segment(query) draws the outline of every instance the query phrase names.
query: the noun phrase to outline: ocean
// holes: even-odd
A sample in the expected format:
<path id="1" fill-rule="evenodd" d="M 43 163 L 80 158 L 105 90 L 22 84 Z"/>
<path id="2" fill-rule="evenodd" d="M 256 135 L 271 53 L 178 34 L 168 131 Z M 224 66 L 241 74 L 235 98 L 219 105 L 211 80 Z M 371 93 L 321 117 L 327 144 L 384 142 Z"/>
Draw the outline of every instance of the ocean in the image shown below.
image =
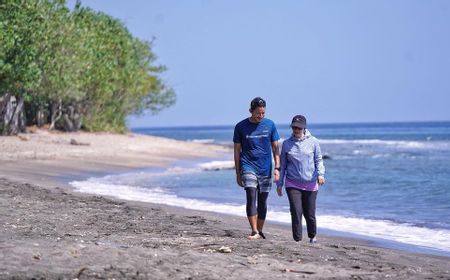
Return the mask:
<path id="1" fill-rule="evenodd" d="M 450 122 L 399 123 L 311 124 L 308 130 L 319 139 L 323 154 L 327 155 L 325 162 L 327 183 L 320 188 L 317 203 L 318 235 L 322 232 L 346 236 L 354 236 L 373 241 L 380 245 L 414 251 L 450 256 Z M 167 170 L 151 169 L 122 174 L 114 174 L 70 183 L 77 191 L 114 196 L 125 199 L 158 203 L 200 210 L 212 211 L 245 217 L 245 193 L 236 183 L 231 150 L 220 158 L 177 162 Z M 211 126 L 205 127 L 149 128 L 133 128 L 133 132 L 191 141 L 217 144 L 232 147 L 233 126 Z M 279 198 L 273 186 L 268 202 L 269 208 L 267 220 L 290 225 L 289 207 L 286 194 Z M 278 129 L 281 139 L 289 138 L 291 131 L 288 125 L 278 125 Z"/>

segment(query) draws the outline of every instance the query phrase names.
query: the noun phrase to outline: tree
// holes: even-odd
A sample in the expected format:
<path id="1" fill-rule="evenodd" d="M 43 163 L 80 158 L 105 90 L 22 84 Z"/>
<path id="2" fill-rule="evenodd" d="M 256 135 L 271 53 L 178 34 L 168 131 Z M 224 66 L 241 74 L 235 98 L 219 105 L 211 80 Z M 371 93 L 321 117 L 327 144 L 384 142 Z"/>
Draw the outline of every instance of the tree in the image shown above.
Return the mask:
<path id="1" fill-rule="evenodd" d="M 0 129 L 4 134 L 16 133 L 22 129 L 25 117 L 23 110 L 24 106 L 29 124 L 43 125 L 48 123 L 51 129 L 55 127 L 70 131 L 79 129 L 82 125 L 86 130 L 95 131 L 103 130 L 120 132 L 126 130 L 125 120 L 128 114 L 138 114 L 148 111 L 155 113 L 175 103 L 175 95 L 172 89 L 166 86 L 159 76 L 165 70 L 164 66 L 153 65 L 157 59 L 151 49 L 151 44 L 133 37 L 124 24 L 108 15 L 81 6 L 78 0 L 75 9 L 71 12 L 65 5 L 63 0 L 1 0 L 0 5 L 0 121 Z M 22 126 L 18 129 L 10 129 L 11 124 Z"/>
<path id="2" fill-rule="evenodd" d="M 18 120 L 23 118 L 23 101 L 28 97 L 27 93 L 31 91 L 39 84 L 40 74 L 40 70 L 36 62 L 36 56 L 38 52 L 38 46 L 37 42 L 42 38 L 42 34 L 45 32 L 43 15 L 45 7 L 38 1 L 31 1 L 23 0 L 19 1 L 9 0 L 4 0 L 0 2 L 0 54 L 0 96 L 2 100 L 0 111 L 0 126 L 1 134 L 15 134 L 20 131 L 24 131 L 24 124 Z M 10 113 L 7 108 L 12 108 L 13 104 L 12 100 L 15 100 L 14 112 Z"/>
<path id="3" fill-rule="evenodd" d="M 175 100 L 175 95 L 172 89 L 166 87 L 157 75 L 166 69 L 162 66 L 153 66 L 156 57 L 151 50 L 151 45 L 133 37 L 121 22 L 103 13 L 98 13 L 86 8 L 80 8 L 75 11 L 80 26 L 84 26 L 83 30 L 88 30 L 84 36 L 85 40 L 84 44 L 92 51 L 90 67 L 84 72 L 85 76 L 83 80 L 87 81 L 85 91 L 87 95 L 82 108 L 86 109 L 84 127 L 88 130 L 97 131 L 106 129 L 112 131 L 122 131 L 126 129 L 126 116 L 130 114 L 138 114 L 148 110 L 154 113 L 173 104 Z"/>
<path id="4" fill-rule="evenodd" d="M 86 94 L 81 90 L 80 77 L 86 66 L 86 59 L 84 58 L 86 50 L 82 44 L 80 29 L 76 26 L 71 13 L 65 6 L 55 6 L 46 18 L 46 27 L 47 31 L 40 45 L 40 53 L 37 60 L 41 73 L 40 83 L 36 90 L 38 94 L 34 100 L 45 100 L 43 108 L 49 111 L 50 129 L 54 129 L 56 122 L 63 116 L 63 104 L 81 100 Z M 40 105 L 37 101 L 38 107 Z"/>

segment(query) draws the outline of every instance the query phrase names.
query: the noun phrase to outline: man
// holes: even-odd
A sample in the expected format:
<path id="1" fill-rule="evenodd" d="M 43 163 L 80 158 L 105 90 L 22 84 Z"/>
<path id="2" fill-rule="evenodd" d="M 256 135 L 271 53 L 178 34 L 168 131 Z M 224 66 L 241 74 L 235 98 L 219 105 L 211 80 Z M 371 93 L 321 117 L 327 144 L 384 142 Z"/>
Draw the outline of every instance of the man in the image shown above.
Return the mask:
<path id="1" fill-rule="evenodd" d="M 262 232 L 267 212 L 267 199 L 272 183 L 272 154 L 275 162 L 274 177 L 274 181 L 278 181 L 280 163 L 278 142 L 279 136 L 274 123 L 270 119 L 264 118 L 265 115 L 266 103 L 262 98 L 256 97 L 251 101 L 250 110 L 251 116 L 238 123 L 235 127 L 233 140 L 234 144 L 234 156 L 237 184 L 245 189 L 247 202 L 246 207 L 246 212 L 251 229 L 251 233 L 247 238 L 251 240 L 253 239 L 266 238 Z"/>

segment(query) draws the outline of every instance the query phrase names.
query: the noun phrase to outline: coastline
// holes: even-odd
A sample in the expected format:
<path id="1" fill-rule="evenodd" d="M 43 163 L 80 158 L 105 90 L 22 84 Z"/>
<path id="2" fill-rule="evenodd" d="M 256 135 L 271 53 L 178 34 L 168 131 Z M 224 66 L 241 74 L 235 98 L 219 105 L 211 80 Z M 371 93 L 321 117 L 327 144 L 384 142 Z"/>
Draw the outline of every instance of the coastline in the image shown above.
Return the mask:
<path id="1" fill-rule="evenodd" d="M 30 179 L 44 181 L 49 178 L 55 178 L 61 175 L 70 176 L 76 176 L 87 173 L 107 174 L 108 172 L 132 170 L 137 168 L 168 167 L 175 160 L 191 158 L 212 157 L 228 151 L 226 147 L 179 141 L 166 138 L 131 133 L 123 134 L 99 133 L 89 133 L 83 132 L 69 133 L 49 132 L 45 130 L 33 130 L 33 132 L 16 136 L 6 136 L 0 137 L 0 146 L 2 150 L 0 157 L 0 164 L 2 173 L 9 178 L 20 180 L 26 180 Z"/>
<path id="2" fill-rule="evenodd" d="M 178 159 L 213 157 L 224 152 L 223 147 L 139 135 L 83 134 L 58 134 L 39 132 L 35 134 L 27 134 L 28 140 L 17 138 L 0 138 L 2 153 L 0 157 L 0 177 L 8 179 L 0 179 L 2 224 L 0 278 L 65 278 L 92 279 L 96 278 L 173 279 L 251 279 L 256 272 L 261 279 L 292 278 L 376 279 L 390 277 L 397 279 L 450 278 L 448 264 L 449 258 L 374 247 L 368 242 L 352 238 L 321 236 L 320 243 L 311 247 L 306 241 L 298 243 L 291 241 L 289 228 L 269 222 L 266 229 L 267 240 L 248 241 L 244 238 L 248 232 L 245 218 L 153 204 L 136 202 L 79 193 L 73 191 L 56 178 L 64 176 L 76 177 L 89 172 L 104 174 L 114 171 L 119 172 L 136 168 L 156 167 L 165 168 Z M 69 140 L 76 138 L 77 142 L 90 145 L 72 145 Z M 227 253 L 221 247 L 231 248 L 231 253 Z M 47 148 L 57 152 L 49 155 Z"/>

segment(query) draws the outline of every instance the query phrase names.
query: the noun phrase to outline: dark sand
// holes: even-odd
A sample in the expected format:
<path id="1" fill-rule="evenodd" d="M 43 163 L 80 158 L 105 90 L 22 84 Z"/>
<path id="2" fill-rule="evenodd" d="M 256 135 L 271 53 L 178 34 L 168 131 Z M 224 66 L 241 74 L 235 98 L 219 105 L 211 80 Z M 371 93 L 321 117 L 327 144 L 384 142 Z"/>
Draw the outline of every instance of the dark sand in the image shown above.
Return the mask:
<path id="1" fill-rule="evenodd" d="M 0 244 L 0 279 L 216 279 L 296 279 L 300 278 L 327 279 L 450 279 L 449 258 L 422 255 L 369 247 L 356 240 L 322 236 L 319 244 L 311 245 L 305 241 L 297 243 L 290 240 L 290 230 L 269 223 L 266 228 L 267 240 L 246 241 L 247 223 L 244 218 L 134 202 L 128 202 L 96 196 L 74 193 L 63 187 L 51 187 L 12 182 L 6 179 L 0 179 L 0 205 L 1 221 Z M 221 252 L 229 249 L 231 253 Z"/>
<path id="2" fill-rule="evenodd" d="M 321 236 L 318 244 L 311 245 L 305 240 L 298 243 L 292 241 L 289 227 L 268 223 L 265 228 L 266 240 L 249 241 L 244 238 L 249 232 L 246 218 L 129 201 L 77 193 L 56 179 L 63 177 L 81 176 L 83 172 L 101 172 L 147 166 L 165 166 L 168 161 L 183 157 L 193 157 L 194 152 L 180 152 L 166 156 L 157 146 L 167 142 L 160 139 L 156 142 L 150 138 L 144 147 L 156 146 L 153 153 L 158 153 L 157 164 L 149 152 L 137 162 L 133 160 L 139 149 L 133 148 L 133 154 L 116 149 L 113 142 L 107 147 L 115 151 L 110 156 L 101 158 L 93 144 L 89 147 L 77 147 L 73 156 L 70 144 L 57 143 L 61 154 L 55 154 L 50 158 L 28 157 L 25 149 L 41 145 L 50 149 L 55 143 L 44 144 L 48 136 L 35 140 L 31 137 L 26 143 L 30 147 L 22 147 L 19 142 L 15 147 L 23 156 L 12 151 L 3 160 L 0 152 L 0 279 L 300 279 L 450 279 L 450 258 L 418 254 L 375 247 L 356 239 Z M 104 136 L 89 136 L 91 143 L 101 143 Z M 136 141 L 135 136 L 128 140 L 120 135 L 121 142 Z M 79 153 L 94 153 L 88 160 Z M 182 143 L 188 151 L 189 144 Z M 160 164 L 161 157 L 168 157 Z M 1 145 L 2 153 L 7 146 Z M 115 139 L 110 134 L 107 139 Z M 37 141 L 34 146 L 29 141 Z"/>

